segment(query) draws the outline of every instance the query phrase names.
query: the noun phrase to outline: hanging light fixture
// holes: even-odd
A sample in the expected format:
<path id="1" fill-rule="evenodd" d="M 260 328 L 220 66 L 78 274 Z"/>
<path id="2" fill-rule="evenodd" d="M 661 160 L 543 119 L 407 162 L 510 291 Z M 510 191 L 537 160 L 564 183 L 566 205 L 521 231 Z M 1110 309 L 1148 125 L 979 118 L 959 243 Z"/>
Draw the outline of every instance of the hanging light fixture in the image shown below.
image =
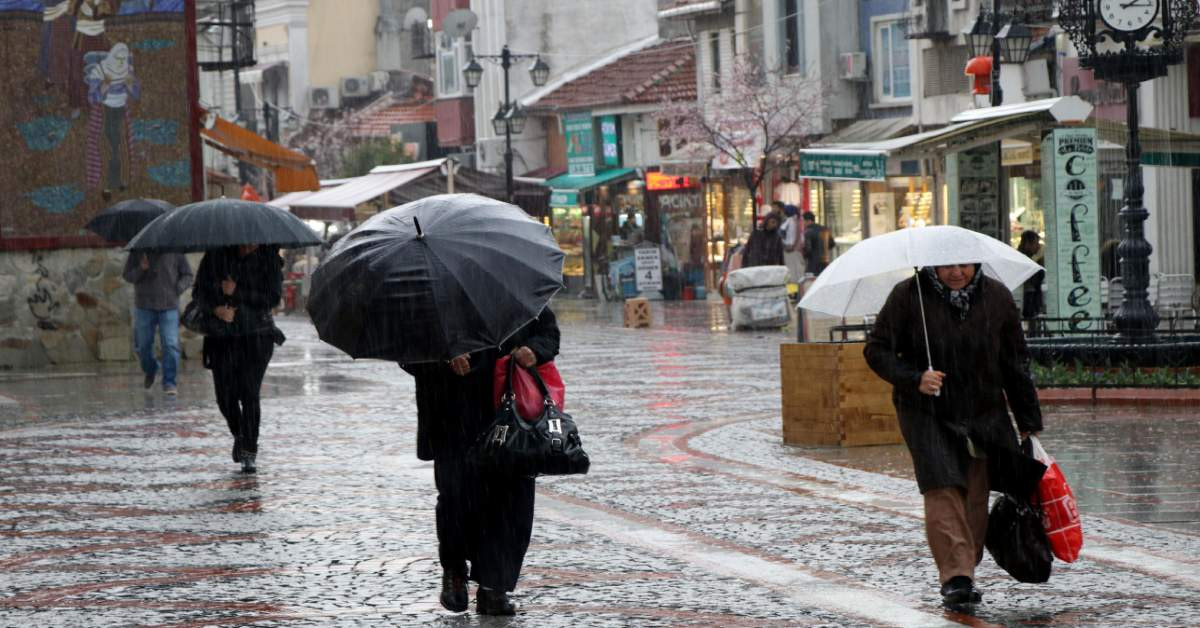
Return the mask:
<path id="1" fill-rule="evenodd" d="M 970 57 L 990 56 L 993 34 L 991 16 L 982 11 L 971 26 L 963 32 Z"/>
<path id="2" fill-rule="evenodd" d="M 529 71 L 533 84 L 538 87 L 543 86 L 547 82 L 550 71 L 550 67 L 538 56 L 531 66 Z"/>
<path id="3" fill-rule="evenodd" d="M 514 103 L 510 109 L 507 116 L 509 126 L 513 134 L 521 134 L 525 126 L 527 119 L 527 111 L 518 103 Z"/>
<path id="4" fill-rule="evenodd" d="M 480 83 L 482 78 L 483 70 L 482 66 L 478 63 L 476 59 L 472 58 L 462 71 L 467 86 L 472 89 L 476 88 Z"/>
<path id="5" fill-rule="evenodd" d="M 996 36 L 1001 42 L 1002 58 L 1005 63 L 1022 64 L 1027 60 L 1030 50 L 1033 37 L 1031 29 L 1023 24 L 1014 21 L 1005 25 Z"/>
<path id="6" fill-rule="evenodd" d="M 497 136 L 504 136 L 508 127 L 507 110 L 502 105 L 497 111 L 492 120 L 493 130 Z"/>

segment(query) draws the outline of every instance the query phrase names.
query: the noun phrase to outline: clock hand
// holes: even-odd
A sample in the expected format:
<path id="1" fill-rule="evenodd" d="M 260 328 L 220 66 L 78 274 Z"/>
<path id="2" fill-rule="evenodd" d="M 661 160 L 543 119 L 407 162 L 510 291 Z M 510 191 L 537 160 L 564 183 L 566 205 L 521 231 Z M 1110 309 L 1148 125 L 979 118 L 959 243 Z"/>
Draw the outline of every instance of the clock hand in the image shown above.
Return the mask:
<path id="1" fill-rule="evenodd" d="M 1130 2 L 1120 5 L 1121 9 L 1125 9 L 1139 7 L 1145 7 L 1147 8 L 1151 5 L 1147 4 L 1148 0 L 1131 0 Z"/>

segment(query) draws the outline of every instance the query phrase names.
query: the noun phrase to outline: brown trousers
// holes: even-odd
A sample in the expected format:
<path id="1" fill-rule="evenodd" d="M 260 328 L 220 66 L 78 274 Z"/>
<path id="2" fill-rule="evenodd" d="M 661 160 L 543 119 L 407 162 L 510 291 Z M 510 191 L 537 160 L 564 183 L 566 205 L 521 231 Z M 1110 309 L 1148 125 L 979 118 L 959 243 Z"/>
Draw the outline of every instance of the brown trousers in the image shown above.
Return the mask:
<path id="1" fill-rule="evenodd" d="M 939 572 L 939 581 L 944 584 L 954 576 L 965 576 L 974 580 L 974 570 L 982 559 L 987 525 L 989 488 L 986 460 L 972 458 L 968 466 L 965 491 L 963 487 L 946 487 L 928 490 L 924 495 L 925 523 L 928 542 Z"/>

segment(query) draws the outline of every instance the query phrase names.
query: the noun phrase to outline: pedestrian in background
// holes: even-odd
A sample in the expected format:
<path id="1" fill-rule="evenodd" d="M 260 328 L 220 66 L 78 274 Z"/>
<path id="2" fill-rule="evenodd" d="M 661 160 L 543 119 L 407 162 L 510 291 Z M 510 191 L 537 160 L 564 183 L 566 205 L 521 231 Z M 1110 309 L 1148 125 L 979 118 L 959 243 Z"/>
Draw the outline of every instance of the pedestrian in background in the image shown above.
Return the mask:
<path id="1" fill-rule="evenodd" d="M 240 464 L 244 473 L 255 473 L 261 417 L 260 389 L 275 343 L 282 343 L 282 333 L 275 327 L 272 312 L 282 298 L 282 260 L 276 247 L 261 247 L 256 244 L 209 250 L 201 260 L 193 289 L 193 299 L 219 320 L 220 333 L 205 336 L 203 347 L 204 366 L 212 370 L 216 400 L 233 438 L 232 460 Z"/>
<path id="2" fill-rule="evenodd" d="M 136 351 L 144 377 L 144 388 L 150 389 L 155 382 L 160 365 L 153 352 L 156 327 L 162 347 L 161 369 L 163 392 L 171 397 L 177 395 L 177 374 L 180 357 L 179 328 L 179 297 L 193 282 L 193 272 L 185 256 L 179 253 L 132 253 L 128 256 L 123 273 L 123 278 L 134 285 L 134 335 Z"/>
<path id="3" fill-rule="evenodd" d="M 782 221 L 782 215 L 773 212 L 768 214 L 763 218 L 761 227 L 755 230 L 748 239 L 742 256 L 742 267 L 784 265 L 783 243 L 779 231 Z"/>
<path id="4" fill-rule="evenodd" d="M 520 366 L 529 367 L 549 362 L 558 354 L 560 333 L 553 313 L 547 306 L 536 319 L 521 329 L 497 349 L 458 356 L 447 362 L 400 364 L 404 370 L 415 377 L 417 410 L 417 455 L 420 460 L 432 460 L 437 491 L 436 522 L 439 559 L 443 570 L 440 602 L 445 609 L 457 612 L 468 610 L 468 579 L 477 582 L 476 611 L 485 615 L 514 615 L 516 608 L 507 595 L 515 588 L 531 536 L 534 508 L 534 478 L 482 473 L 472 461 L 470 451 L 494 419 L 493 372 L 497 359 L 510 353 Z"/>
<path id="5" fill-rule="evenodd" d="M 817 223 L 815 216 L 811 211 L 805 211 L 803 215 L 804 228 L 803 237 L 803 246 L 805 265 L 805 272 L 816 276 L 820 274 L 831 260 L 832 248 L 832 240 L 828 228 Z"/>
<path id="6" fill-rule="evenodd" d="M 1045 309 L 1042 289 L 1045 273 L 1043 269 L 1031 277 L 1023 284 L 1022 295 L 1022 318 L 1029 321 L 1030 332 L 1034 332 L 1034 319 L 1044 313 Z M 1040 236 L 1035 230 L 1025 230 L 1021 235 L 1018 251 L 1028 256 L 1031 260 L 1040 265 L 1044 265 L 1044 251 L 1040 241 Z"/>
<path id="7" fill-rule="evenodd" d="M 978 263 L 925 268 L 915 278 L 902 281 L 892 291 L 879 314 L 864 351 L 869 367 L 894 387 L 893 398 L 904 440 L 911 454 L 918 486 L 923 496 L 927 539 L 938 570 L 943 600 L 948 605 L 980 602 L 982 595 L 974 585 L 975 568 L 982 558 L 987 526 L 989 489 L 1025 495 L 1015 485 L 1028 480 L 1028 466 L 1019 450 L 1009 414 L 1010 409 L 1023 439 L 1042 430 L 1042 418 L 1036 390 L 1028 369 L 1029 358 L 1015 303 L 1008 289 L 999 281 L 983 276 Z M 928 323 L 929 364 L 923 328 Z"/>
<path id="8" fill-rule="evenodd" d="M 784 221 L 780 229 L 784 252 L 784 261 L 789 270 L 791 281 L 799 283 L 803 279 L 805 271 L 805 263 L 803 255 L 803 227 L 798 208 L 794 205 L 785 205 L 783 209 Z"/>

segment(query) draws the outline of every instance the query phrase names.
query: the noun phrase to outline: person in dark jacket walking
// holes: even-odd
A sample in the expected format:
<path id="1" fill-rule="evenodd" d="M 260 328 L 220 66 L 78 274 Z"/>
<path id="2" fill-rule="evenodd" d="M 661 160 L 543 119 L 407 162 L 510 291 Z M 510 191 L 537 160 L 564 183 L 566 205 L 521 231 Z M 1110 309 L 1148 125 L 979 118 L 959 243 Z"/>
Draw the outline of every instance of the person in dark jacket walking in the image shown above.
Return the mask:
<path id="1" fill-rule="evenodd" d="M 179 297 L 193 282 L 193 272 L 185 256 L 179 253 L 132 253 L 128 256 L 123 273 L 124 280 L 134 284 L 135 304 L 134 338 L 137 354 L 144 376 L 144 386 L 147 390 L 153 386 L 160 366 L 154 355 L 154 335 L 157 326 L 162 347 L 162 359 L 161 364 L 163 392 L 170 396 L 176 395 L 177 373 L 180 356 L 179 325 Z"/>
<path id="2" fill-rule="evenodd" d="M 516 609 L 506 593 L 514 590 L 530 540 L 534 510 L 534 478 L 480 473 L 469 457 L 469 451 L 496 415 L 493 403 L 493 371 L 497 359 L 510 353 L 519 365 L 529 367 L 549 362 L 558 354 L 560 333 L 553 313 L 547 306 L 535 320 L 521 329 L 497 349 L 459 356 L 445 363 L 400 364 L 403 369 L 415 377 L 418 416 L 417 453 L 419 460 L 433 460 L 437 495 L 436 518 L 439 557 L 443 570 L 441 604 L 448 610 L 460 612 L 468 609 L 467 580 L 477 581 L 476 611 L 488 615 L 513 615 Z"/>
<path id="3" fill-rule="evenodd" d="M 827 228 L 817 223 L 815 215 L 810 211 L 805 211 L 802 216 L 804 225 L 803 236 L 803 250 L 806 273 L 817 276 L 827 267 L 831 259 L 831 239 Z"/>
<path id="4" fill-rule="evenodd" d="M 275 328 L 272 312 L 282 298 L 282 261 L 275 247 L 245 245 L 208 251 L 200 262 L 193 291 L 193 299 L 219 320 L 220 333 L 205 336 L 203 348 L 204 366 L 212 370 L 217 403 L 234 438 L 232 456 L 245 473 L 255 473 L 261 415 L 260 390 L 276 342 L 282 342 L 282 334 Z"/>
<path id="5" fill-rule="evenodd" d="M 783 221 L 779 214 L 772 212 L 763 218 L 761 228 L 755 230 L 748 239 L 743 253 L 742 267 L 785 265 L 783 242 L 779 229 Z"/>
<path id="6" fill-rule="evenodd" d="M 1028 370 L 1029 359 L 1016 305 L 1005 285 L 983 275 L 976 263 L 923 269 L 917 277 L 900 282 L 892 291 L 879 314 L 863 353 L 871 369 L 894 386 L 893 398 L 903 436 L 912 458 L 917 482 L 924 499 L 927 537 L 939 574 L 943 599 L 948 604 L 976 603 L 983 597 L 974 585 L 974 571 L 982 557 L 987 524 L 989 489 L 1020 495 L 1029 495 L 1045 467 L 1020 452 L 1009 414 L 1011 409 L 1022 438 L 1042 430 L 1042 417 L 1034 384 Z M 919 300 L 923 292 L 932 369 L 926 361 L 926 349 Z"/>

